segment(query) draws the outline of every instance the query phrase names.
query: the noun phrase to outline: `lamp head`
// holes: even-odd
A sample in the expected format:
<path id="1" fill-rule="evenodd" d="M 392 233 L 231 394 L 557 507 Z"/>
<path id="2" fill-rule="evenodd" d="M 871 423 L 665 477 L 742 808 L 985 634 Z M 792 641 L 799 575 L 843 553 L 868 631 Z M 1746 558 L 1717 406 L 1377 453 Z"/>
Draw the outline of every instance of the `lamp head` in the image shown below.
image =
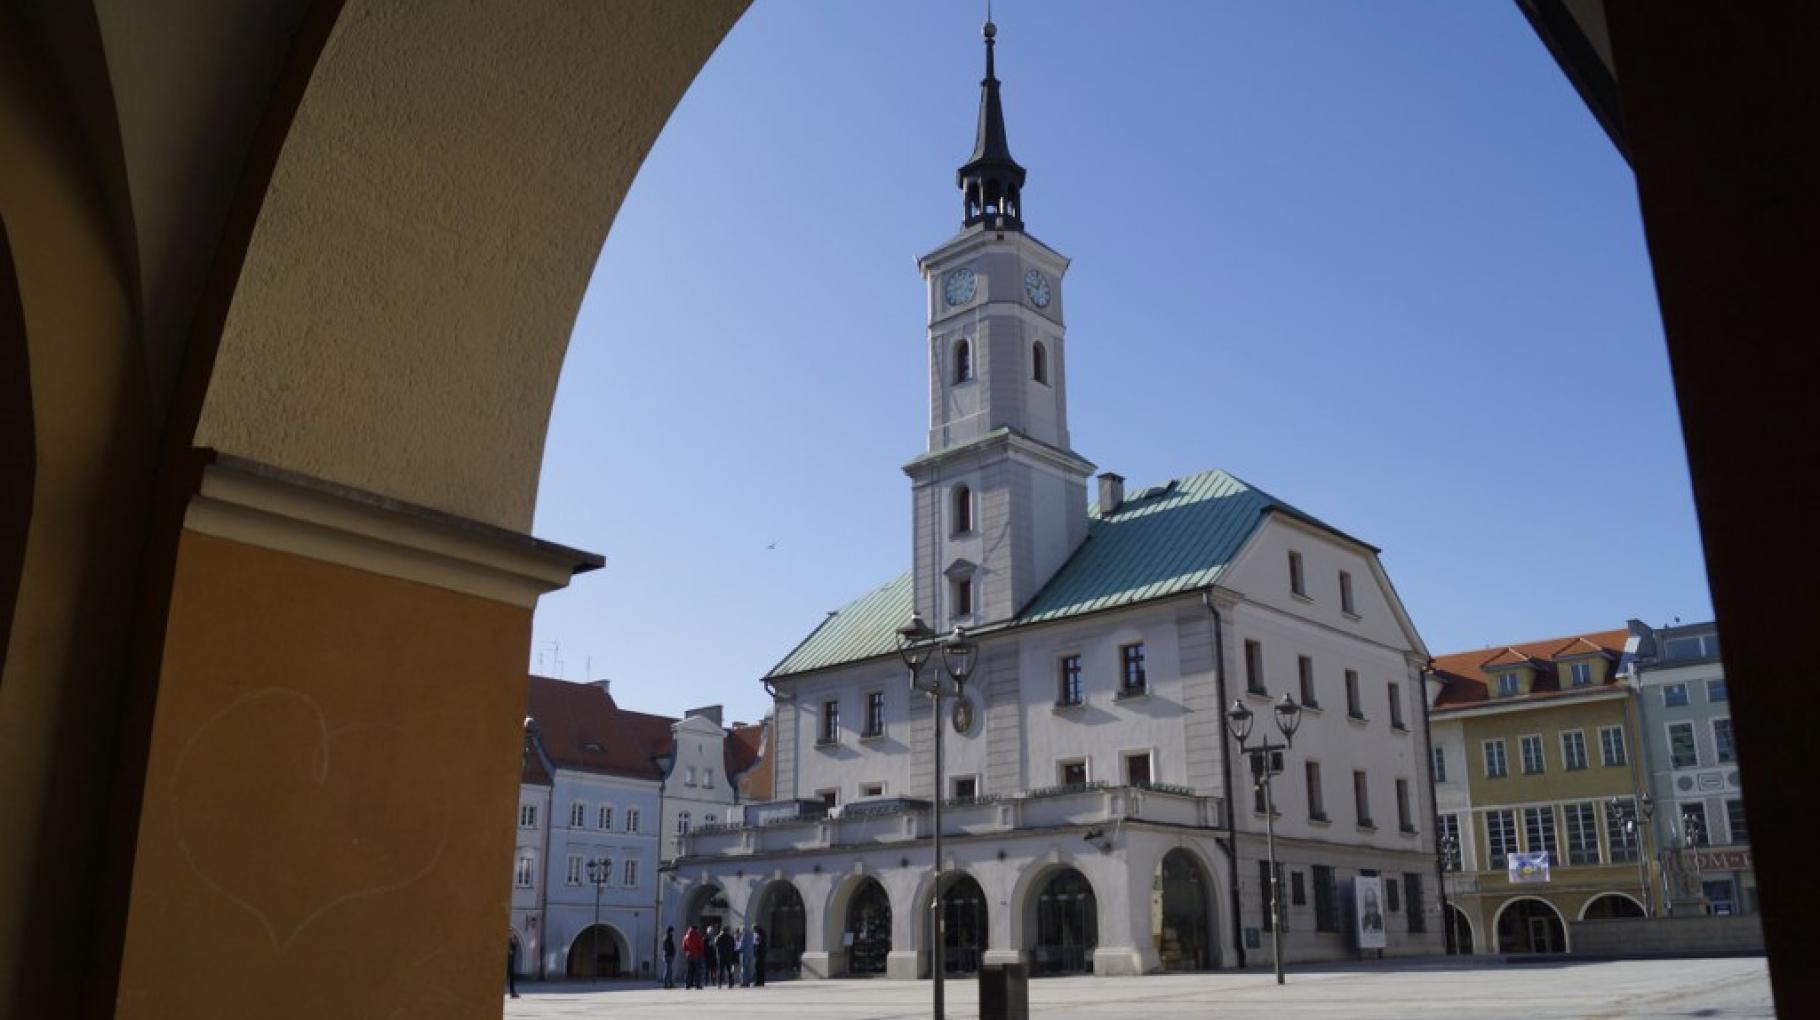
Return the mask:
<path id="1" fill-rule="evenodd" d="M 977 644 L 967 637 L 964 628 L 957 625 L 942 645 L 944 670 L 955 680 L 957 687 L 963 687 L 976 666 L 977 658 Z"/>
<path id="2" fill-rule="evenodd" d="M 1233 737 L 1242 744 L 1247 740 L 1251 732 L 1254 720 L 1253 713 L 1239 699 L 1234 699 L 1226 715 L 1228 728 Z"/>
<path id="3" fill-rule="evenodd" d="M 935 650 L 932 640 L 937 636 L 928 626 L 919 613 L 913 611 L 911 619 L 896 631 L 899 654 L 914 676 L 918 674 Z"/>
<path id="4" fill-rule="evenodd" d="M 1290 694 L 1284 693 L 1274 706 L 1277 725 L 1287 741 L 1292 742 L 1301 720 L 1301 707 Z"/>

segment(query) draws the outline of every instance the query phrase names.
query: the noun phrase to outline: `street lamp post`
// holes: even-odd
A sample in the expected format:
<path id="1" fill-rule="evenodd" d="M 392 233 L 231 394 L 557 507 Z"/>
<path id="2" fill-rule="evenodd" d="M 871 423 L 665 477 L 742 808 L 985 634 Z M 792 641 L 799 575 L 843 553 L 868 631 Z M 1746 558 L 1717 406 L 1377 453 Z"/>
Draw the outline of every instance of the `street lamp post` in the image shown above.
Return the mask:
<path id="1" fill-rule="evenodd" d="M 610 862 L 604 858 L 595 858 L 587 861 L 586 866 L 588 877 L 595 890 L 594 923 L 592 929 L 592 959 L 590 967 L 590 982 L 598 981 L 600 922 L 600 900 L 602 891 L 609 878 Z"/>
<path id="2" fill-rule="evenodd" d="M 1287 693 L 1273 705 L 1276 724 L 1283 737 L 1283 743 L 1277 744 L 1263 738 L 1257 745 L 1246 745 L 1254 723 L 1253 712 L 1236 698 L 1226 714 L 1228 728 L 1243 754 L 1250 756 L 1255 787 L 1264 793 L 1267 834 L 1267 852 L 1270 876 L 1270 913 L 1276 982 L 1280 985 L 1285 983 L 1281 941 L 1280 879 L 1274 844 L 1274 805 L 1272 797 L 1273 754 L 1290 748 L 1300 721 L 1301 706 Z"/>
<path id="3" fill-rule="evenodd" d="M 1459 910 L 1451 905 L 1452 899 L 1449 888 L 1453 883 L 1451 877 L 1460 870 L 1460 847 L 1458 835 L 1448 834 L 1442 837 L 1437 846 L 1441 858 L 1443 878 L 1443 905 L 1447 915 L 1446 948 L 1450 954 L 1460 954 L 1459 921 Z"/>
<path id="4" fill-rule="evenodd" d="M 1643 851 L 1643 839 L 1653 813 L 1650 796 L 1646 793 L 1637 799 L 1635 807 L 1627 811 L 1621 800 L 1615 796 L 1608 801 L 1608 828 L 1616 827 L 1627 835 L 1627 842 L 1635 841 L 1639 875 L 1639 888 L 1642 898 L 1646 917 L 1653 916 L 1647 873 L 1646 857 Z"/>
<path id="5" fill-rule="evenodd" d="M 941 668 L 925 684 L 921 673 L 936 649 L 935 634 L 914 611 L 911 620 L 897 631 L 898 651 L 910 671 L 912 688 L 929 694 L 933 700 L 935 733 L 934 742 L 933 855 L 930 913 L 928 930 L 932 932 L 932 987 L 934 1020 L 945 1020 L 945 915 L 941 908 L 942 894 L 940 878 L 942 873 L 944 776 L 942 699 L 945 687 L 943 674 L 952 682 L 957 696 L 961 694 L 976 662 L 977 647 L 959 626 L 940 644 Z"/>

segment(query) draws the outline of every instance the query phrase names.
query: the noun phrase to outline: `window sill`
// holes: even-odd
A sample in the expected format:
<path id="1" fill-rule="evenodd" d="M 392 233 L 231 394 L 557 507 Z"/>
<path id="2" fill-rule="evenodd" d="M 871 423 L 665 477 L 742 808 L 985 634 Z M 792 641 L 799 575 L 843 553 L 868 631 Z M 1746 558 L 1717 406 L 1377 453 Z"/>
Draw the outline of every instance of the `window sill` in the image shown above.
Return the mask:
<path id="1" fill-rule="evenodd" d="M 1252 814 L 1254 818 L 1264 818 L 1267 813 L 1253 808 Z M 1273 820 L 1279 819 L 1283 816 L 1279 809 L 1268 813 Z"/>
<path id="2" fill-rule="evenodd" d="M 1393 722 L 1390 727 L 1391 731 L 1398 734 L 1407 735 L 1410 731 L 1408 727 L 1402 723 L 1398 722 Z"/>
<path id="3" fill-rule="evenodd" d="M 1323 814 L 1309 815 L 1307 820 L 1310 824 L 1324 827 L 1332 825 L 1331 820 L 1328 816 Z"/>
<path id="4" fill-rule="evenodd" d="M 1375 833 L 1378 829 L 1373 823 L 1368 820 L 1356 824 L 1356 829 L 1361 832 L 1366 833 Z"/>
<path id="5" fill-rule="evenodd" d="M 816 739 L 814 746 L 817 749 L 828 749 L 840 746 L 840 741 L 835 739 L 824 739 Z"/>
<path id="6" fill-rule="evenodd" d="M 1362 616 L 1356 612 L 1348 610 L 1342 610 L 1342 616 L 1347 619 L 1354 622 L 1358 622 L 1362 620 Z"/>
<path id="7" fill-rule="evenodd" d="M 1053 704 L 1052 711 L 1057 714 L 1068 714 L 1082 711 L 1087 706 L 1084 700 L 1080 702 L 1063 702 L 1059 701 Z"/>
<path id="8" fill-rule="evenodd" d="M 1544 770 L 1533 770 L 1525 769 L 1522 774 L 1525 776 L 1540 776 L 1546 774 Z"/>
<path id="9" fill-rule="evenodd" d="M 1418 830 L 1412 826 L 1399 826 L 1399 834 L 1407 836 L 1415 836 L 1419 835 Z"/>
<path id="10" fill-rule="evenodd" d="M 1484 777 L 1490 779 L 1497 779 L 1508 778 L 1509 774 L 1507 773 L 1500 773 L 1494 774 L 1489 773 Z"/>
<path id="11" fill-rule="evenodd" d="M 1324 708 L 1318 703 L 1304 703 L 1299 707 L 1306 712 L 1311 712 L 1317 715 L 1324 714 Z"/>
<path id="12" fill-rule="evenodd" d="M 1245 692 L 1246 697 L 1263 701 L 1267 703 L 1271 702 L 1271 696 L 1267 690 L 1263 690 L 1253 689 L 1248 687 Z"/>
<path id="13" fill-rule="evenodd" d="M 1369 720 L 1365 715 L 1349 712 L 1347 718 L 1349 723 L 1362 727 L 1369 725 Z"/>
<path id="14" fill-rule="evenodd" d="M 1151 692 L 1146 688 L 1138 688 L 1136 689 L 1123 689 L 1116 692 L 1114 696 L 1115 702 L 1138 701 L 1148 699 Z"/>
<path id="15" fill-rule="evenodd" d="M 1306 604 L 1313 604 L 1315 599 L 1304 593 L 1296 592 L 1292 590 L 1291 595 L 1293 600 Z"/>
<path id="16" fill-rule="evenodd" d="M 883 741 L 885 737 L 885 733 L 881 731 L 877 733 L 864 733 L 860 735 L 859 740 L 863 744 L 875 744 Z"/>

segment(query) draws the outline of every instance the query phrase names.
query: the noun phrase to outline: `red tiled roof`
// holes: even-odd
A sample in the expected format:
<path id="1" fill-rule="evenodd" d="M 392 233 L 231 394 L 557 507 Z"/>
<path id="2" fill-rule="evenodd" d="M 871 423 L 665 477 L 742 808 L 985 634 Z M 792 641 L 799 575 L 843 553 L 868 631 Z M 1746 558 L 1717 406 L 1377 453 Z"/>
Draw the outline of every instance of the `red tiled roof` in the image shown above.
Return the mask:
<path id="1" fill-rule="evenodd" d="M 738 790 L 743 799 L 754 801 L 765 801 L 773 799 L 773 775 L 770 754 L 765 754 L 770 720 L 758 724 L 738 725 L 731 729 L 727 743 L 727 775 L 737 777 Z"/>
<path id="2" fill-rule="evenodd" d="M 656 780 L 663 777 L 657 758 L 672 749 L 673 737 L 670 728 L 675 719 L 622 710 L 602 686 L 529 676 L 529 715 L 537 721 L 539 738 L 545 753 L 555 766 Z"/>
<path id="3" fill-rule="evenodd" d="M 1509 665 L 1545 665 L 1564 659 L 1600 654 L 1618 659 L 1630 634 L 1626 628 L 1615 629 L 1437 656 L 1432 662 L 1430 673 L 1445 684 L 1434 705 L 1438 708 L 1487 700 L 1486 669 Z M 1538 677 L 1535 694 L 1556 690 L 1551 671 L 1543 671 Z"/>

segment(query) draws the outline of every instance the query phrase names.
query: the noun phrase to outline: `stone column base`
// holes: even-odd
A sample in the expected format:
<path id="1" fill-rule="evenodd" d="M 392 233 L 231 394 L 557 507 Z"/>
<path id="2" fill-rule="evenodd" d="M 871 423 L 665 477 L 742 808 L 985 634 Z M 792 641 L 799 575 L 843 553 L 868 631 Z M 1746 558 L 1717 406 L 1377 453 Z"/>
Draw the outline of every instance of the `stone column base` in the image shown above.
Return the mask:
<path id="1" fill-rule="evenodd" d="M 805 979 L 827 979 L 833 975 L 832 967 L 837 955 L 826 952 L 804 952 L 801 958 L 801 977 Z"/>
<path id="2" fill-rule="evenodd" d="M 1025 954 L 1019 950 L 997 949 L 988 949 L 982 955 L 982 964 L 986 966 L 1012 964 L 1025 962 Z"/>
<path id="3" fill-rule="evenodd" d="M 1135 976 L 1143 973 L 1141 956 L 1137 950 L 1127 947 L 1102 947 L 1095 948 L 1093 955 L 1093 971 L 1095 976 Z"/>
<path id="4" fill-rule="evenodd" d="M 914 950 L 893 950 L 887 954 L 885 976 L 890 979 L 901 980 L 917 980 L 920 976 L 921 954 Z"/>

